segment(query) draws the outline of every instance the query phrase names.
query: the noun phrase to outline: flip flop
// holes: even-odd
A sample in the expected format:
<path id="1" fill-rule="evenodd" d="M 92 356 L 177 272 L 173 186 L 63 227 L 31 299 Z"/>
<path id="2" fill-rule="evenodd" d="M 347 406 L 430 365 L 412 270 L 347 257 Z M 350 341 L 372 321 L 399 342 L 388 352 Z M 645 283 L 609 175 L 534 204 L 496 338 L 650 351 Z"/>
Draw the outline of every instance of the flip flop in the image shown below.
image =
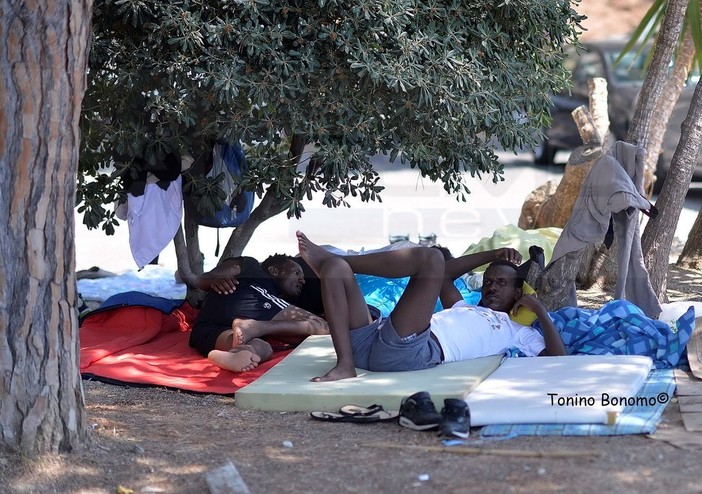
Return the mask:
<path id="1" fill-rule="evenodd" d="M 381 410 L 369 415 L 348 415 L 340 413 L 317 411 L 310 412 L 310 416 L 314 419 L 323 421 L 340 422 L 367 423 L 396 420 L 399 415 L 399 412 L 390 412 Z"/>
<path id="2" fill-rule="evenodd" d="M 363 416 L 372 415 L 378 412 L 384 411 L 383 405 L 373 404 L 368 407 L 364 407 L 356 405 L 345 405 L 340 408 L 339 413 L 343 415 L 358 416 Z"/>

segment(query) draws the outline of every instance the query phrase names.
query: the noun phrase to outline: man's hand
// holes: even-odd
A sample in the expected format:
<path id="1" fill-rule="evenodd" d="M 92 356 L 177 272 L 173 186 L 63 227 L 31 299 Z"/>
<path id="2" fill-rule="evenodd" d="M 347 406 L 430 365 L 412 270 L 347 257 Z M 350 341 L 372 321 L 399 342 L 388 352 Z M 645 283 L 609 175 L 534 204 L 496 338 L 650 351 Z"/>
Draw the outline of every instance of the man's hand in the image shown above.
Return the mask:
<path id="1" fill-rule="evenodd" d="M 497 260 L 505 260 L 514 264 L 517 265 L 521 263 L 522 257 L 519 251 L 515 249 L 511 248 L 500 248 L 494 250 L 495 258 Z"/>
<path id="2" fill-rule="evenodd" d="M 521 307 L 525 307 L 526 309 L 530 310 L 539 316 L 543 314 L 547 314 L 546 310 L 542 303 L 537 299 L 535 295 L 531 294 L 523 294 L 515 303 L 511 311 L 510 311 L 514 316 Z"/>
<path id="3" fill-rule="evenodd" d="M 238 284 L 238 280 L 234 277 L 223 277 L 218 279 L 210 279 L 209 282 L 210 290 L 215 292 L 219 294 L 229 294 L 233 293 L 236 289 L 236 285 Z"/>
<path id="4" fill-rule="evenodd" d="M 562 356 L 568 354 L 561 336 L 557 329 L 550 318 L 547 310 L 543 304 L 533 294 L 524 294 L 515 303 L 511 312 L 515 314 L 520 307 L 525 307 L 534 312 L 537 316 L 541 326 L 542 334 L 544 338 L 545 348 L 539 355 L 548 356 Z"/>
<path id="5" fill-rule="evenodd" d="M 221 295 L 230 294 L 234 292 L 238 283 L 237 277 L 241 272 L 240 262 L 236 259 L 227 259 L 210 271 L 202 274 L 197 278 L 196 283 L 199 289 L 206 291 L 212 291 Z"/>

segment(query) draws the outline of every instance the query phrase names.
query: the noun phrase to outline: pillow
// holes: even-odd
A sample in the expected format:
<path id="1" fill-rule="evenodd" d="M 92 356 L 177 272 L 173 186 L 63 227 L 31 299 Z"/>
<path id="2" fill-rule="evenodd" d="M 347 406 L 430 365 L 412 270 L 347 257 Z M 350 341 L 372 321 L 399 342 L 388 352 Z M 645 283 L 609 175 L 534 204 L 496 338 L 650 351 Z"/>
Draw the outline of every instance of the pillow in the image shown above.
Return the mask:
<path id="1" fill-rule="evenodd" d="M 510 319 L 522 325 L 527 326 L 531 326 L 537 318 L 537 316 L 533 311 L 523 306 L 518 309 L 519 310 L 515 313 L 510 312 Z M 522 286 L 522 290 L 524 294 L 536 294 L 536 291 L 525 281 Z"/>

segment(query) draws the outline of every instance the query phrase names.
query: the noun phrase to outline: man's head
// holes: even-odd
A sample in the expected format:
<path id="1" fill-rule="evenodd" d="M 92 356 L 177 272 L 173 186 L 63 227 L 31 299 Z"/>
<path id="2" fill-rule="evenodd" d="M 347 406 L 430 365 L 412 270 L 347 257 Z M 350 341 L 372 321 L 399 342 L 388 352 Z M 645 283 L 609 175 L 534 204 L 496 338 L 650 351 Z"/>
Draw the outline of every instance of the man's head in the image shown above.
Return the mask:
<path id="1" fill-rule="evenodd" d="M 522 296 L 523 279 L 519 277 L 517 266 L 507 261 L 502 260 L 498 260 L 491 263 L 484 273 L 483 277 L 482 294 L 480 305 L 494 310 L 508 313 L 512 308 L 517 300 Z"/>
<path id="2" fill-rule="evenodd" d="M 276 254 L 269 257 L 261 264 L 263 269 L 273 277 L 276 285 L 280 292 L 282 298 L 289 300 L 294 300 L 299 296 L 305 283 L 304 273 L 301 266 L 289 256 L 282 254 Z"/>

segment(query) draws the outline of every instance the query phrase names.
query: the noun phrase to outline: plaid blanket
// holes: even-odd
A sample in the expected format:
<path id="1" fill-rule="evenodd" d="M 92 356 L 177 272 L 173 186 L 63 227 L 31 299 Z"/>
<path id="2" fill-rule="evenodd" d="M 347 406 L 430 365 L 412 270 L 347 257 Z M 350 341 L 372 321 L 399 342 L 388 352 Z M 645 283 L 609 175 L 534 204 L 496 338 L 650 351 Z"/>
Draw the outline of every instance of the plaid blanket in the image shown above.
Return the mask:
<path id="1" fill-rule="evenodd" d="M 695 309 L 691 307 L 671 325 L 659 320 L 648 318 L 639 307 L 625 300 L 615 300 L 607 303 L 600 310 L 566 307 L 549 313 L 556 327 L 560 332 L 569 354 L 579 354 L 602 355 L 606 354 L 625 355 L 642 355 L 651 357 L 656 368 L 662 369 L 675 367 L 679 363 L 695 325 Z M 533 326 L 541 329 L 537 320 Z"/>

